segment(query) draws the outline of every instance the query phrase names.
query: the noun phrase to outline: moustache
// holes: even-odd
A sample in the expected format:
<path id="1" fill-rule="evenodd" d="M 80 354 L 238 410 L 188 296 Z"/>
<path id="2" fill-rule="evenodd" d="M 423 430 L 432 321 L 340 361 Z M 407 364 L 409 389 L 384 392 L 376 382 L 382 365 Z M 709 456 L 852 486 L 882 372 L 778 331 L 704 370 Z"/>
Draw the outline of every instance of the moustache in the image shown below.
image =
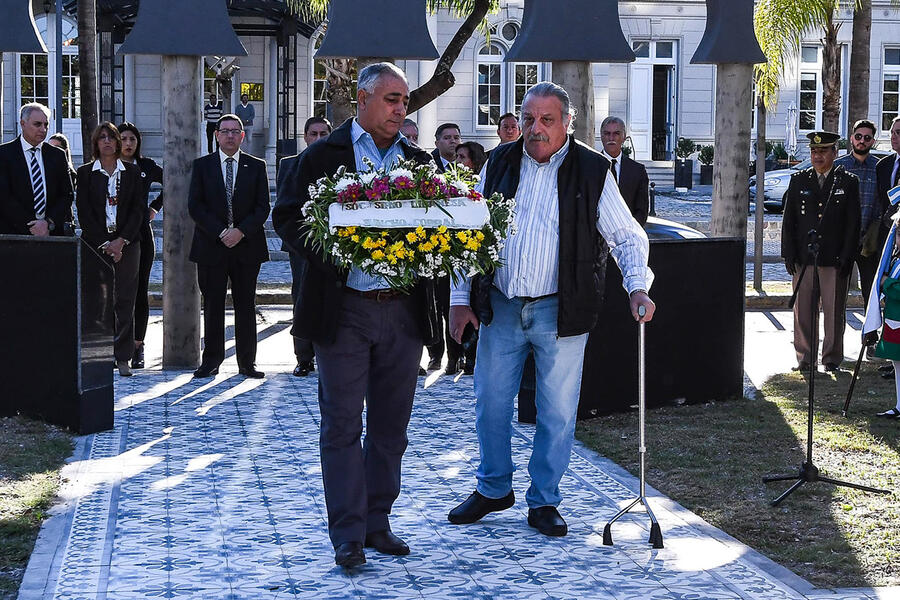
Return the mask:
<path id="1" fill-rule="evenodd" d="M 541 134 L 533 134 L 528 137 L 528 142 L 549 142 L 548 136 Z"/>

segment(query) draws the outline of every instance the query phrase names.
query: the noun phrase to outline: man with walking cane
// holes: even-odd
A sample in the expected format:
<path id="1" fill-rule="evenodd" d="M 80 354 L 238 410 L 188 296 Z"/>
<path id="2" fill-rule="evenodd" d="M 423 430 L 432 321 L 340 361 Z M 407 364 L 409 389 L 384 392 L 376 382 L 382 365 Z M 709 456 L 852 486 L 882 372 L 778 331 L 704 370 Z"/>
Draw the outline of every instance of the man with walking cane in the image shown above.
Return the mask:
<path id="1" fill-rule="evenodd" d="M 490 274 L 455 284 L 451 296 L 450 333 L 459 342 L 482 324 L 475 370 L 476 424 L 481 457 L 476 490 L 447 516 L 453 524 L 473 523 L 491 512 L 510 508 L 515 501 L 512 489 L 511 425 L 513 406 L 527 355 L 534 350 L 537 374 L 536 391 L 537 424 L 529 467 L 531 485 L 526 494 L 529 525 L 548 536 L 566 536 L 568 526 L 556 508 L 562 500 L 558 485 L 568 465 L 573 441 L 585 346 L 588 334 L 597 322 L 603 295 L 607 246 L 621 269 L 634 320 L 650 322 L 656 307 L 647 294 L 653 276 L 647 265 L 649 244 L 643 229 L 633 218 L 610 173 L 608 160 L 570 135 L 572 120 L 567 91 L 555 84 L 542 81 L 528 90 L 523 100 L 521 121 L 523 134 L 516 142 L 498 147 L 492 152 L 482 184 L 484 194 L 500 193 L 516 199 L 517 234 L 510 237 L 500 255 L 503 266 Z"/>

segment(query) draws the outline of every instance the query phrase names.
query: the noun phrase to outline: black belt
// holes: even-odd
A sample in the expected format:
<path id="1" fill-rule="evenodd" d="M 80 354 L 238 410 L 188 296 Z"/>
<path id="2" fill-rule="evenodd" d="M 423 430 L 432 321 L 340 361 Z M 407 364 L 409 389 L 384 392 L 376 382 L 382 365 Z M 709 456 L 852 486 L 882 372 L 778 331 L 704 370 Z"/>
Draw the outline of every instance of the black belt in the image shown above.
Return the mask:
<path id="1" fill-rule="evenodd" d="M 382 302 L 400 299 L 409 295 L 402 291 L 393 289 L 387 289 L 362 291 L 347 287 L 345 287 L 344 291 L 349 294 L 363 298 L 373 300 L 377 302 Z"/>
<path id="2" fill-rule="evenodd" d="M 529 303 L 549 298 L 553 297 L 557 295 L 556 293 L 551 293 L 553 294 L 549 294 L 536 297 L 518 296 L 517 298 L 522 300 L 525 304 Z"/>

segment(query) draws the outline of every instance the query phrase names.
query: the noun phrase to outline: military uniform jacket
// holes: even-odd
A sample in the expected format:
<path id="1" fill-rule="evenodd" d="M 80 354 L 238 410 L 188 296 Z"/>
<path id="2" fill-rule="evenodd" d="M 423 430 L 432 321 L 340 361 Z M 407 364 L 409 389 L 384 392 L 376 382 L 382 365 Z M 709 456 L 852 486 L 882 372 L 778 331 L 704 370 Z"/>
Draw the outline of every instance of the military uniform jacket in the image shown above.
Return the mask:
<path id="1" fill-rule="evenodd" d="M 819 188 L 818 175 L 812 167 L 793 175 L 789 185 L 782 226 L 782 256 L 787 262 L 812 264 L 812 257 L 808 251 L 808 231 L 815 229 L 819 235 L 818 266 L 835 266 L 843 269 L 848 268 L 858 250 L 860 227 L 859 183 L 856 176 L 845 171 L 842 167 L 838 166 L 833 168 L 826 180 L 824 189 Z"/>

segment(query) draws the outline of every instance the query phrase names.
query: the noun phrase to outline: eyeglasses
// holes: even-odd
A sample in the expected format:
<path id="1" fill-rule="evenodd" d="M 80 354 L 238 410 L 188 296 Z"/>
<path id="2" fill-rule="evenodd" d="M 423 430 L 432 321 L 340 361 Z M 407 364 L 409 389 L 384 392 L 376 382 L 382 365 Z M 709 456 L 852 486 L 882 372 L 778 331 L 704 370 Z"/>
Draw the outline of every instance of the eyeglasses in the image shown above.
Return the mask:
<path id="1" fill-rule="evenodd" d="M 98 141 L 114 141 L 115 137 L 105 134 L 101 134 L 98 138 L 97 137 Z"/>
<path id="2" fill-rule="evenodd" d="M 866 134 L 860 134 L 858 133 L 853 136 L 856 141 L 860 141 L 864 140 L 868 142 L 872 140 L 874 136 Z"/>
<path id="3" fill-rule="evenodd" d="M 226 135 L 237 135 L 241 134 L 243 130 L 241 129 L 219 129 L 218 131 L 223 134 Z"/>

